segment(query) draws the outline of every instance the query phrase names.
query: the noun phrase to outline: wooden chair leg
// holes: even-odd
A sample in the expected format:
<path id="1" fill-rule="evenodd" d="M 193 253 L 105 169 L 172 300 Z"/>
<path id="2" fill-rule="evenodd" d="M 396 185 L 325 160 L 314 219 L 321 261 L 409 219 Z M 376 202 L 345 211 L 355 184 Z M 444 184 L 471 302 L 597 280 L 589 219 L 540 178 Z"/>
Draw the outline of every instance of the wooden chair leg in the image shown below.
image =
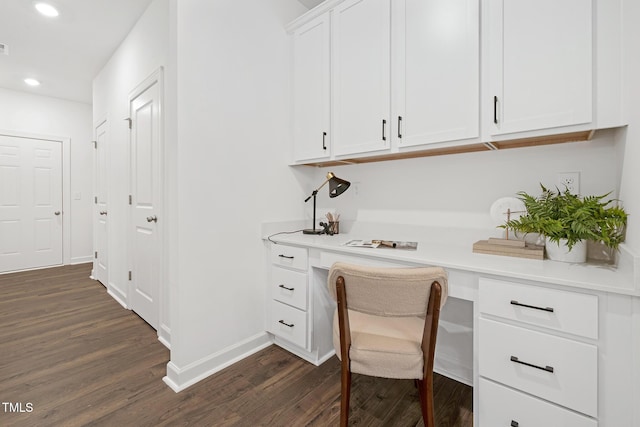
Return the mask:
<path id="1" fill-rule="evenodd" d="M 349 409 L 350 400 L 351 380 L 351 372 L 343 367 L 341 375 L 341 401 L 340 424 L 341 427 L 348 427 Z"/>
<path id="2" fill-rule="evenodd" d="M 434 418 L 433 389 L 432 384 L 429 384 L 427 380 L 417 380 L 420 401 L 422 412 L 423 419 L 425 427 L 434 427 L 435 423 Z"/>

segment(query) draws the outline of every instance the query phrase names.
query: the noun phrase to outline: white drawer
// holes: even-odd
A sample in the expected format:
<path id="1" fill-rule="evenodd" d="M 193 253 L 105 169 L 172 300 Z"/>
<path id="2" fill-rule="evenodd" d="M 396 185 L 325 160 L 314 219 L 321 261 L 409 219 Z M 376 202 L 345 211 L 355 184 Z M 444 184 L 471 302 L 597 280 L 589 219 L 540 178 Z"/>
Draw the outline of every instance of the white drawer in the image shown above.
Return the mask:
<path id="1" fill-rule="evenodd" d="M 270 332 L 300 347 L 307 349 L 307 313 L 305 312 L 274 300 L 271 303 L 271 317 L 269 327 Z"/>
<path id="2" fill-rule="evenodd" d="M 481 318 L 479 322 L 479 375 L 491 379 L 593 417 L 597 417 L 597 346 L 591 345 Z"/>
<path id="3" fill-rule="evenodd" d="M 480 407 L 479 414 L 479 423 L 480 427 L 512 426 L 523 427 L 541 426 L 548 427 L 597 427 L 597 421 L 571 411 L 481 378 L 479 382 L 479 403 Z"/>
<path id="4" fill-rule="evenodd" d="M 598 339 L 598 300 L 597 296 L 545 288 L 483 278 L 479 279 L 479 304 L 480 312 L 568 333 L 594 339 Z"/>
<path id="5" fill-rule="evenodd" d="M 293 247 L 279 244 L 273 244 L 271 247 L 271 256 L 272 264 L 291 268 L 302 271 L 307 271 L 308 261 L 308 253 L 306 248 Z"/>
<path id="6" fill-rule="evenodd" d="M 279 301 L 296 307 L 302 310 L 307 310 L 307 297 L 308 293 L 307 280 L 307 274 L 300 272 L 285 269 L 273 266 L 272 268 L 271 283 L 271 294 L 273 298 Z"/>

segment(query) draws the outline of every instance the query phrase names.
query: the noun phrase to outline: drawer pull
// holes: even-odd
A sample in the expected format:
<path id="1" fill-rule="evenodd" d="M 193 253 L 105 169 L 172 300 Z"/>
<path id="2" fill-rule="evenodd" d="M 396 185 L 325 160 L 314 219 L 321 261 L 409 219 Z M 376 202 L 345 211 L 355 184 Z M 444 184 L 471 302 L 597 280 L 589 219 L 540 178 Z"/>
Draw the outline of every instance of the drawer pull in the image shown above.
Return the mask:
<path id="1" fill-rule="evenodd" d="M 280 284 L 279 287 L 286 290 L 290 291 L 294 291 L 295 288 L 291 288 L 284 286 L 286 285 Z"/>
<path id="2" fill-rule="evenodd" d="M 519 423 L 516 421 L 512 420 L 510 426 L 511 427 L 519 427 Z"/>
<path id="3" fill-rule="evenodd" d="M 531 367 L 542 370 L 552 373 L 554 372 L 554 368 L 550 366 L 541 367 L 536 365 L 521 361 L 515 356 L 511 356 L 510 359 L 513 362 Z"/>
<path id="4" fill-rule="evenodd" d="M 515 300 L 511 300 L 510 304 L 514 305 L 533 309 L 545 311 L 554 313 L 554 308 L 550 307 L 541 307 L 535 306 L 519 303 L 519 302 Z"/>
<path id="5" fill-rule="evenodd" d="M 282 258 L 290 259 L 294 259 L 294 256 L 289 256 L 282 254 L 277 255 Z"/>
<path id="6" fill-rule="evenodd" d="M 290 328 L 293 328 L 294 326 L 294 324 L 290 324 L 285 322 L 286 321 L 281 320 L 277 321 L 281 324 L 282 324 Z"/>

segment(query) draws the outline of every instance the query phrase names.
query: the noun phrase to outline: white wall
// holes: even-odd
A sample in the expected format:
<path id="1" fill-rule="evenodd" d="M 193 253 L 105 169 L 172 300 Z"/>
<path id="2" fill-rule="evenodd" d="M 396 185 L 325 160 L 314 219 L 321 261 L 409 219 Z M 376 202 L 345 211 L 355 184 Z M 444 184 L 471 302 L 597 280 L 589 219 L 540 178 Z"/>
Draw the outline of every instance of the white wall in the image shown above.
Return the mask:
<path id="1" fill-rule="evenodd" d="M 462 224 L 453 222 L 461 213 L 473 218 L 485 217 L 490 224 L 489 211 L 492 203 L 499 198 L 508 196 L 515 197 L 517 192 L 525 191 L 531 194 L 540 194 L 540 183 L 552 188 L 556 185 L 556 173 L 580 171 L 581 194 L 604 194 L 613 190 L 611 197 L 616 197 L 618 190 L 618 162 L 613 130 L 599 131 L 591 141 L 533 147 L 441 156 L 324 168 L 317 171 L 315 180 L 320 183 L 329 169 L 341 178 L 352 182 L 353 187 L 338 198 L 328 199 L 328 191 L 318 195 L 318 205 L 323 209 L 337 209 L 345 220 L 361 219 L 364 211 L 372 218 L 372 211 L 384 211 L 385 217 L 375 217 L 380 221 L 402 223 L 411 220 L 416 222 L 414 212 L 425 212 L 423 225 L 476 227 L 487 223 Z M 459 215 L 433 215 L 434 211 L 442 213 L 451 212 Z M 434 217 L 440 218 L 442 223 L 434 223 Z M 310 207 L 305 216 L 310 217 Z"/>
<path id="2" fill-rule="evenodd" d="M 317 199 L 320 207 L 342 210 L 345 219 L 356 219 L 360 211 L 391 210 L 389 221 L 401 220 L 414 211 L 450 211 L 486 215 L 493 200 L 521 191 L 538 192 L 538 182 L 553 186 L 557 172 L 580 171 L 582 192 L 596 194 L 619 190 L 622 156 L 619 131 L 599 131 L 593 141 L 550 146 L 317 169 L 306 167 L 287 167 L 290 146 L 289 123 L 289 47 L 284 25 L 307 10 L 293 0 L 209 0 L 156 0 L 94 82 L 94 119 L 105 117 L 112 123 L 109 158 L 113 173 L 110 178 L 110 237 L 116 250 L 109 255 L 118 285 L 125 289 L 126 258 L 121 248 L 126 242 L 127 181 L 123 171 L 128 169 L 126 117 L 128 91 L 160 65 L 166 66 L 166 166 L 169 224 L 166 274 L 169 290 L 171 326 L 171 356 L 166 381 L 177 390 L 183 388 L 265 343 L 264 306 L 266 267 L 265 252 L 260 233 L 260 222 L 310 217 L 310 206 L 302 201 L 323 179 L 328 169 L 353 182 L 355 187 L 333 201 L 323 192 Z M 632 170 L 622 177 L 622 191 L 632 180 L 640 172 Z"/>
<path id="3" fill-rule="evenodd" d="M 289 0 L 222 0 L 218 1 L 194 0 L 187 2 L 177 2 L 178 132 L 178 282 L 171 288 L 172 347 L 168 378 L 174 388 L 180 388 L 264 343 L 265 253 L 260 233 L 261 221 L 301 217 L 303 193 L 300 183 L 306 177 L 287 167 L 289 144 L 288 123 L 289 47 L 284 25 L 307 10 L 297 2 Z"/>
<path id="4" fill-rule="evenodd" d="M 91 122 L 91 105 L 15 91 L 0 88 L 0 130 L 7 130 L 30 134 L 70 138 L 70 165 L 65 165 L 70 176 L 71 193 L 67 195 L 70 199 L 70 247 L 69 262 L 74 263 L 88 262 L 93 259 L 91 214 L 93 193 L 92 186 L 93 154 Z"/>
<path id="5" fill-rule="evenodd" d="M 630 214 L 627 233 L 627 243 L 637 255 L 640 255 L 640 129 L 640 77 L 640 54 L 640 27 L 636 24 L 640 19 L 640 3 L 634 0 L 624 0 L 623 5 L 624 10 L 623 17 L 624 75 L 623 79 L 624 85 L 624 112 L 628 127 L 618 133 L 617 138 L 624 149 L 623 154 L 624 165 L 622 170 L 621 197 L 624 201 L 625 207 Z"/>
<path id="6" fill-rule="evenodd" d="M 108 289 L 122 301 L 126 303 L 128 296 L 127 260 L 129 172 L 129 129 L 125 118 L 129 117 L 129 94 L 141 82 L 161 67 L 164 67 L 165 81 L 165 92 L 174 93 L 169 87 L 175 79 L 175 70 L 169 62 L 169 54 L 170 0 L 155 0 L 145 12 L 105 66 L 95 78 L 93 84 L 93 119 L 95 125 L 106 119 L 108 128 L 107 145 L 107 169 L 108 217 L 108 258 L 109 270 Z M 165 334 L 168 341 L 169 327 L 168 300 L 163 298 L 160 314 L 160 335 Z M 165 148 L 175 145 L 175 139 L 167 137 L 168 133 L 165 128 Z M 165 125 L 175 122 L 175 118 L 168 117 L 165 113 Z M 163 296 L 169 293 L 163 280 Z M 167 218 L 162 218 L 167 228 L 169 225 Z M 172 157 L 167 162 L 176 161 Z"/>

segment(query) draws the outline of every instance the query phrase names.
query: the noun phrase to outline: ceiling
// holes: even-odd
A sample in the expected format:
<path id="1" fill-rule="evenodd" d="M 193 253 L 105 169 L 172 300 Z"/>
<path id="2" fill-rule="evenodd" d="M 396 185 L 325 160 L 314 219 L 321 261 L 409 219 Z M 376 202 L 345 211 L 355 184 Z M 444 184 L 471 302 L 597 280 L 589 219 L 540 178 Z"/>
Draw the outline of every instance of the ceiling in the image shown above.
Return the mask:
<path id="1" fill-rule="evenodd" d="M 92 81 L 153 0 L 0 0 L 0 44 L 6 44 L 8 55 L 0 54 L 0 88 L 4 88 L 85 103 L 92 103 Z M 56 7 L 61 13 L 57 18 L 48 18 L 38 14 L 33 5 L 39 1 L 46 1 Z M 23 80 L 28 77 L 38 79 L 42 84 L 37 87 L 28 87 Z M 297 0 L 308 8 L 313 8 L 324 0 Z"/>
<path id="2" fill-rule="evenodd" d="M 61 13 L 57 18 L 45 18 L 34 9 L 34 0 L 0 0 L 0 43 L 7 46 L 8 55 L 0 54 L 0 87 L 10 89 L 86 103 L 92 103 L 92 81 L 153 0 L 49 0 Z M 35 78 L 42 83 L 37 87 L 28 87 L 23 80 L 28 77 Z"/>

